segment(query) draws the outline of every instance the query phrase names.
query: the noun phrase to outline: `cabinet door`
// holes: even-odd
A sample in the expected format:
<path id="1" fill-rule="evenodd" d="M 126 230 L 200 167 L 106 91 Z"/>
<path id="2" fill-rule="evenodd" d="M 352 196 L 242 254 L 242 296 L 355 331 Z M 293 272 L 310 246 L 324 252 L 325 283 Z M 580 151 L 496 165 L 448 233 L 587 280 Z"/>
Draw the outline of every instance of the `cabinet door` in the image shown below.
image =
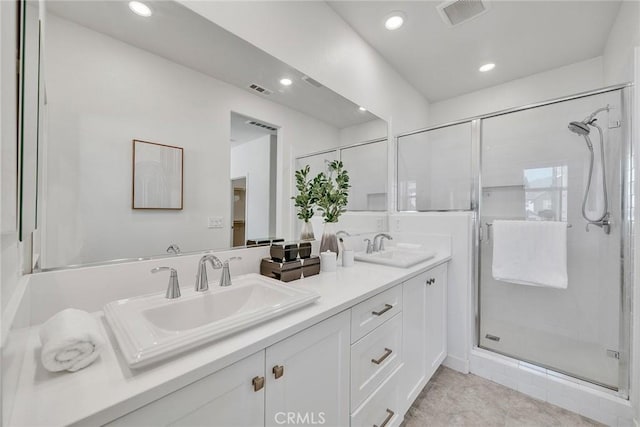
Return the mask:
<path id="1" fill-rule="evenodd" d="M 429 379 L 444 360 L 447 353 L 447 324 L 446 320 L 447 316 L 447 267 L 446 263 L 427 272 L 427 293 L 426 297 L 427 335 L 427 379 Z"/>
<path id="2" fill-rule="evenodd" d="M 446 356 L 446 316 L 447 268 L 446 263 L 406 281 L 403 285 L 403 355 L 404 365 L 401 386 L 404 410 L 408 409 L 423 388 Z"/>
<path id="3" fill-rule="evenodd" d="M 253 384 L 253 378 L 264 378 L 264 351 L 259 352 L 147 405 L 106 425 L 113 426 L 259 426 L 264 425 L 264 402 L 265 388 Z"/>
<path id="4" fill-rule="evenodd" d="M 404 409 L 408 409 L 427 382 L 427 290 L 428 286 L 427 279 L 429 271 L 406 281 L 403 285 L 403 344 L 404 366 L 402 373 L 401 399 L 403 399 Z"/>
<path id="5" fill-rule="evenodd" d="M 350 319 L 348 310 L 309 328 L 266 349 L 266 368 L 267 372 L 265 422 L 266 426 L 280 426 L 284 424 L 344 426 L 349 426 L 349 399 Z"/>

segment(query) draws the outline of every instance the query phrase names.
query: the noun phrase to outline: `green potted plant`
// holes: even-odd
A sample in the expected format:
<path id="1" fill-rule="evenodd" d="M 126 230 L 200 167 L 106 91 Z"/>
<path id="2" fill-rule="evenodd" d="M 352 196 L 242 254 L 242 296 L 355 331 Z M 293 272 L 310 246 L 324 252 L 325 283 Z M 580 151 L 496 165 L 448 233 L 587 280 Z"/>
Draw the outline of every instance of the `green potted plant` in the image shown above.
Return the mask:
<path id="1" fill-rule="evenodd" d="M 339 250 L 338 242 L 334 225 L 338 220 L 341 214 L 345 212 L 348 202 L 349 188 L 350 188 L 348 171 L 344 170 L 344 164 L 340 161 L 336 160 L 328 163 L 327 173 L 321 172 L 314 180 L 312 184 L 312 192 L 317 205 L 318 210 L 322 213 L 325 225 L 321 241 L 320 250 L 322 252 L 329 250 L 338 254 Z"/>
<path id="2" fill-rule="evenodd" d="M 308 179 L 308 177 L 310 170 L 310 166 L 306 165 L 305 167 L 295 172 L 296 187 L 298 194 L 294 197 L 292 197 L 298 210 L 297 213 L 298 218 L 303 221 L 303 225 L 300 238 L 302 240 L 315 240 L 312 224 L 308 221 L 314 216 L 314 210 L 316 202 L 314 187 L 314 182 L 317 181 L 318 177 L 314 178 L 314 180 Z"/>

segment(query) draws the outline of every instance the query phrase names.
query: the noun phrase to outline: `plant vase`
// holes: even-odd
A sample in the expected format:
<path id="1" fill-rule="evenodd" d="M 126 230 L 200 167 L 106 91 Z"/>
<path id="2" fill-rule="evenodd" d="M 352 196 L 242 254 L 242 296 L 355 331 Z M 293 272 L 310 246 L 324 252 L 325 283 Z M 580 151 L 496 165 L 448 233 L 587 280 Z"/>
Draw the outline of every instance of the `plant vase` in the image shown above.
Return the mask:
<path id="1" fill-rule="evenodd" d="M 313 228 L 311 222 L 305 221 L 303 224 L 300 236 L 300 240 L 305 241 L 311 241 L 315 240 L 315 238 Z"/>
<path id="2" fill-rule="evenodd" d="M 320 252 L 330 251 L 338 254 L 339 250 L 338 240 L 336 235 L 335 224 L 328 222 L 324 224 L 324 228 L 320 246 Z"/>

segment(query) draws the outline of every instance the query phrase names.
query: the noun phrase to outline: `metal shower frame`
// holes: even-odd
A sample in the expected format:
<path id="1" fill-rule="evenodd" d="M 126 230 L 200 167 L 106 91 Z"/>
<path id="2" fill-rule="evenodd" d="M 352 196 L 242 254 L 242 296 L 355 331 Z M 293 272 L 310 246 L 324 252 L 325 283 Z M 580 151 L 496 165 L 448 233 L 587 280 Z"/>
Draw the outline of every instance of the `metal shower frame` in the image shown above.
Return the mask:
<path id="1" fill-rule="evenodd" d="M 480 327 L 480 240 L 482 229 L 480 224 L 482 179 L 481 172 L 482 160 L 481 149 L 482 127 L 483 120 L 509 114 L 611 92 L 621 91 L 622 118 L 626 123 L 630 123 L 631 116 L 631 95 L 632 83 L 624 83 L 545 101 L 512 108 L 420 129 L 397 135 L 395 139 L 395 185 L 398 186 L 398 147 L 400 138 L 466 123 L 471 123 L 471 172 L 470 207 L 462 211 L 473 212 L 472 249 L 473 303 L 475 330 L 473 336 L 473 348 L 479 348 Z M 631 125 L 623 126 L 621 154 L 621 218 L 620 272 L 621 276 L 619 342 L 619 375 L 617 395 L 628 400 L 630 379 L 631 323 L 632 291 L 633 287 L 633 228 L 634 214 L 632 201 L 634 178 L 634 156 L 631 140 Z M 606 385 L 599 384 L 589 379 L 576 377 L 576 375 L 563 372 L 555 368 L 528 361 L 525 361 L 558 373 L 582 380 L 609 389 Z M 396 196 L 394 202 L 395 212 L 408 212 L 399 210 L 399 201 Z M 444 212 L 448 210 L 418 210 L 418 212 Z M 492 350 L 483 350 L 499 353 Z"/>

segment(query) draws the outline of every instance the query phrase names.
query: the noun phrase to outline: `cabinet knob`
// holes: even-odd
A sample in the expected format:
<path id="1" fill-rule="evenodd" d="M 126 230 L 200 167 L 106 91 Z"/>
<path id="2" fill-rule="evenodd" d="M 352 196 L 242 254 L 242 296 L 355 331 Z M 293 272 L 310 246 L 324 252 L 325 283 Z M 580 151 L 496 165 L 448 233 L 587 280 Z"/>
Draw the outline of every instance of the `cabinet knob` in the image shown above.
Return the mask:
<path id="1" fill-rule="evenodd" d="M 435 283 L 436 279 L 434 278 L 430 278 L 426 280 L 426 284 L 429 285 L 431 285 Z"/>
<path id="2" fill-rule="evenodd" d="M 276 380 L 283 376 L 284 372 L 284 367 L 281 365 L 277 365 L 273 367 L 272 371 Z"/>
<path id="3" fill-rule="evenodd" d="M 264 387 L 265 378 L 260 376 L 257 376 L 252 379 L 252 383 L 254 391 L 256 392 L 260 390 Z"/>
<path id="4" fill-rule="evenodd" d="M 387 408 L 386 410 L 387 416 L 383 422 L 384 423 L 380 424 L 380 427 L 385 427 L 393 417 L 395 414 L 395 412 Z M 373 427 L 378 427 L 375 423 Z"/>

